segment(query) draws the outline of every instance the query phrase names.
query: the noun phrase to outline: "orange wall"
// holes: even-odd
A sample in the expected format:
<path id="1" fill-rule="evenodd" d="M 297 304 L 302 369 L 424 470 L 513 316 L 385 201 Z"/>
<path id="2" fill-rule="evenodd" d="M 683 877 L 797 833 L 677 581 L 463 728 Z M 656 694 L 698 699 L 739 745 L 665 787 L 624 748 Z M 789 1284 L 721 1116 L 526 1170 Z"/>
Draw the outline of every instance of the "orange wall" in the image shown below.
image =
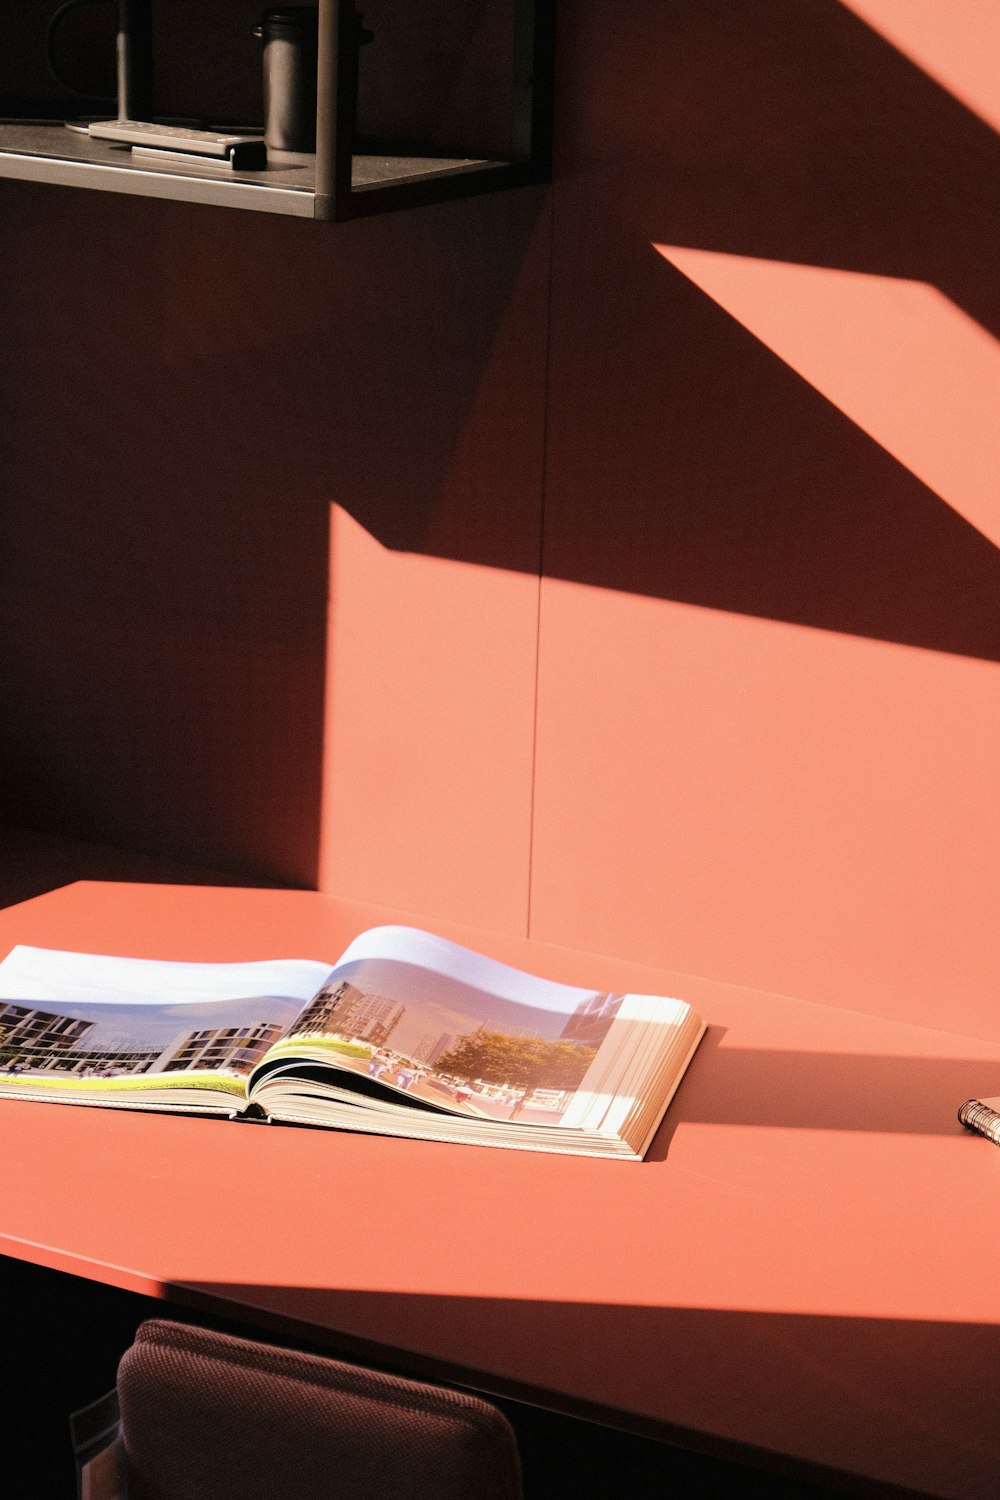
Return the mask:
<path id="1" fill-rule="evenodd" d="M 248 215 L 2 183 L 9 312 L 0 408 L 0 463 L 6 476 L 1 596 L 7 813 L 30 822 L 486 925 L 844 1005 L 979 1031 L 992 1025 L 1000 822 L 994 790 L 1000 741 L 1000 507 L 997 500 L 996 66 L 996 9 L 966 0 L 773 0 L 752 10 L 731 0 L 580 0 L 560 13 L 556 181 L 551 191 L 522 192 L 328 229 Z"/>
<path id="2" fill-rule="evenodd" d="M 386 899 L 417 899 L 436 868 L 472 919 L 525 925 L 536 643 L 546 251 L 542 190 L 324 228 L 252 215 L 7 182 L 0 184 L 9 295 L 0 402 L 3 725 L 0 817 L 308 885 L 319 877 L 386 885 Z M 352 536 L 376 536 L 375 551 L 400 560 L 389 587 L 344 554 Z M 476 559 L 472 590 L 452 587 L 448 560 Z M 330 719 L 330 757 L 351 787 L 324 784 L 324 724 Z M 415 853 L 397 891 L 392 865 L 404 831 Z M 498 668 L 482 688 L 481 636 Z M 328 643 L 332 545 L 336 634 Z M 431 581 L 404 562 L 417 551 Z M 473 826 L 480 806 L 493 810 L 482 829 Z M 455 840 L 470 852 L 456 869 Z"/>
<path id="3" fill-rule="evenodd" d="M 975 1029 L 995 1023 L 996 901 L 1000 880 L 1000 683 L 1000 369 L 997 228 L 1000 8 L 976 3 L 776 0 L 754 7 L 718 0 L 617 4 L 591 2 L 563 14 L 534 841 L 531 931 L 829 1002 Z"/>

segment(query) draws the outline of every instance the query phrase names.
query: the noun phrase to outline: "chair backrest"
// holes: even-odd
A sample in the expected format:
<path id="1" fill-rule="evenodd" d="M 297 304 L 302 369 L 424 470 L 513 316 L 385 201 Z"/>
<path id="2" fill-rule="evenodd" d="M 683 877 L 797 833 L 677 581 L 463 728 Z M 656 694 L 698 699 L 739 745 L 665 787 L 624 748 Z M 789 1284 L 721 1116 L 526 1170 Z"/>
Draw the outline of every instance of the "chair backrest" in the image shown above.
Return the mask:
<path id="1" fill-rule="evenodd" d="M 391 1500 L 521 1500 L 520 1459 L 513 1430 L 498 1409 L 473 1396 L 328 1359 L 163 1320 L 144 1322 L 120 1363 L 118 1379 L 128 1500 Z"/>

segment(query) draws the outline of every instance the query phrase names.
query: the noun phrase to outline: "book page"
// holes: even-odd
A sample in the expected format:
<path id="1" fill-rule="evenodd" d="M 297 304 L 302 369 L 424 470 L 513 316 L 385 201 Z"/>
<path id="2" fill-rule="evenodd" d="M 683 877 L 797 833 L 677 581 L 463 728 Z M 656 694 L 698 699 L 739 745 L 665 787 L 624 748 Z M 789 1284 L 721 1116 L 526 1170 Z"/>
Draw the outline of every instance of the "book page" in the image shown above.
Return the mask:
<path id="1" fill-rule="evenodd" d="M 266 1051 L 283 1033 L 329 974 L 329 967 L 308 961 L 221 964 L 185 963 L 73 953 L 19 946 L 0 964 L 0 1092 L 99 1100 L 112 1093 L 186 1095 L 202 1089 L 231 1095 L 238 1107 L 245 1098 L 247 1076 Z"/>
<path id="2" fill-rule="evenodd" d="M 336 1068 L 364 1102 L 407 1105 L 493 1121 L 515 1121 L 534 1126 L 562 1126 L 585 1079 L 593 1078 L 595 1063 L 625 997 L 559 984 L 524 973 L 434 935 L 409 928 L 383 927 L 365 932 L 349 946 L 325 983 L 255 1072 L 249 1091 L 263 1102 L 281 1086 L 291 1087 L 295 1077 L 318 1083 L 319 1075 L 309 1064 Z M 602 1086 L 613 1091 L 615 1077 L 627 1067 L 614 1060 L 601 1070 Z M 663 1002 L 673 1021 L 679 1002 Z"/>

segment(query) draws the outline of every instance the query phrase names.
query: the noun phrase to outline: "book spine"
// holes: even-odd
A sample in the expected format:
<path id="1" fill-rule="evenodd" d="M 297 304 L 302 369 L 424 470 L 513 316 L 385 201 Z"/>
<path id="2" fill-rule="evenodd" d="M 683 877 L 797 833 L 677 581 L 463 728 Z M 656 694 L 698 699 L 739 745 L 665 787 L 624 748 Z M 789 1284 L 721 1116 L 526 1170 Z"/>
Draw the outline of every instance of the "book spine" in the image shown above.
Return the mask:
<path id="1" fill-rule="evenodd" d="M 971 1099 L 964 1102 L 958 1110 L 958 1119 L 962 1125 L 981 1134 L 1000 1146 L 1000 1114 L 976 1099 Z"/>

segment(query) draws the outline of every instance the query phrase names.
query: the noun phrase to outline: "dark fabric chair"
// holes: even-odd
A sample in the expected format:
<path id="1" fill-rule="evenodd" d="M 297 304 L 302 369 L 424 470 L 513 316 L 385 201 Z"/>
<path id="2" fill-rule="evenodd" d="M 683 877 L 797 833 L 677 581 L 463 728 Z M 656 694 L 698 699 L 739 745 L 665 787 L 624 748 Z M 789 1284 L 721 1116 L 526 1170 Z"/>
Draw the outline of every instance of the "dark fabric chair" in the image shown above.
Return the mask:
<path id="1" fill-rule="evenodd" d="M 389 1500 L 522 1500 L 519 1456 L 514 1432 L 500 1411 L 476 1397 L 328 1359 L 167 1321 L 153 1320 L 142 1324 L 119 1366 L 118 1383 L 128 1500 Z"/>

